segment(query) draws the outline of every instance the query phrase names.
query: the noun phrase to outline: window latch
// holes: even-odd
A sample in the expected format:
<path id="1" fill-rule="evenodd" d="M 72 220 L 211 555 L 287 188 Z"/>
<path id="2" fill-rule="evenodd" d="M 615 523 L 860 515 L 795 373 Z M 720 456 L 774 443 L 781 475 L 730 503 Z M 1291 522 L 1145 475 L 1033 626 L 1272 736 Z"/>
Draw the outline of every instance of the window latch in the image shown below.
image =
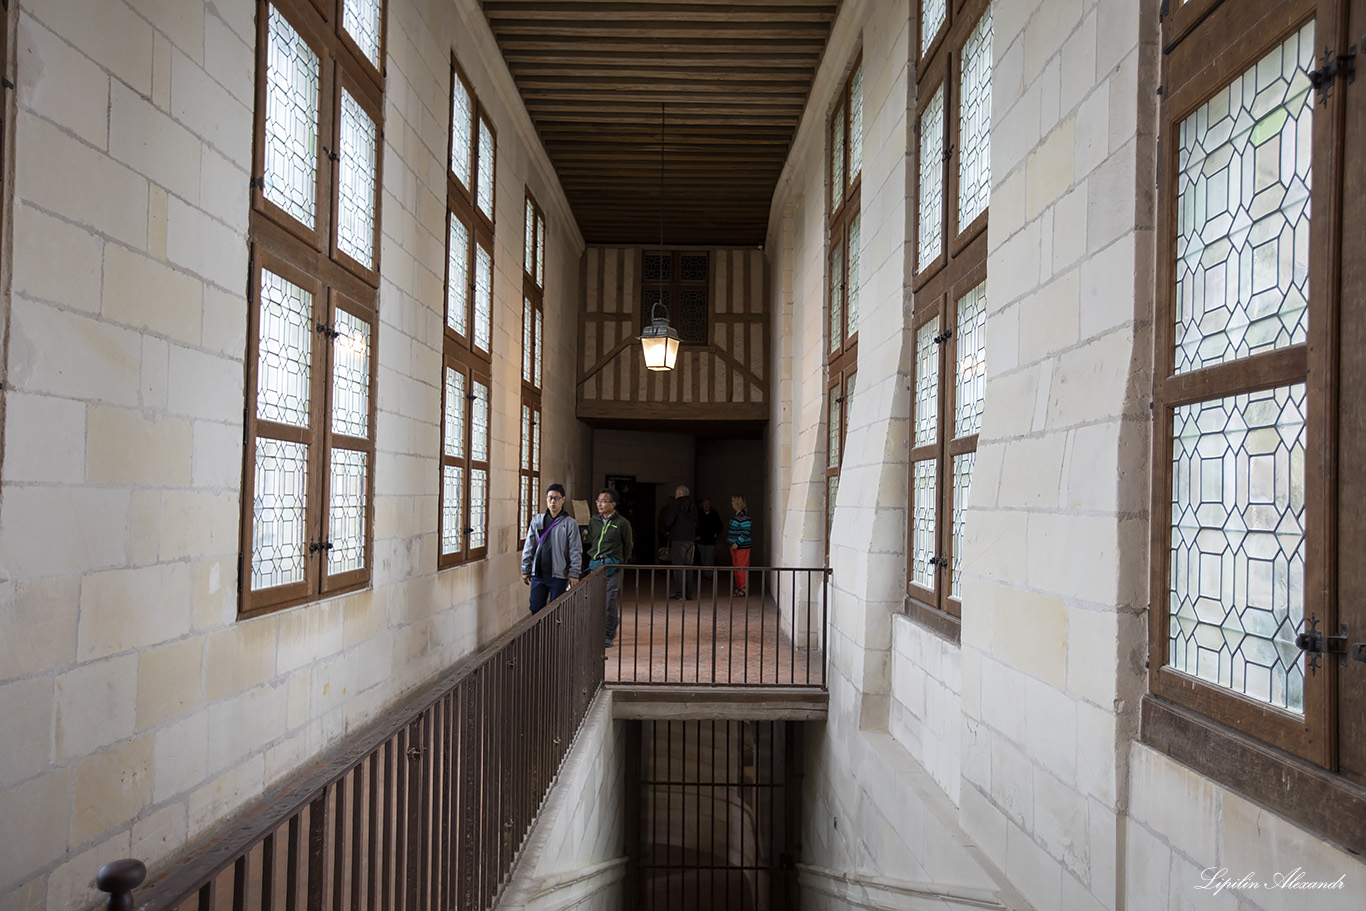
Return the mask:
<path id="1" fill-rule="evenodd" d="M 1351 63 L 1356 54 L 1357 46 L 1353 45 L 1348 48 L 1347 53 L 1339 55 L 1332 55 L 1326 46 L 1320 58 L 1320 69 L 1308 71 L 1307 75 L 1318 96 L 1320 103 L 1326 105 L 1333 85 L 1339 75 L 1345 76 L 1349 84 L 1354 83 L 1355 73 Z"/>
<path id="2" fill-rule="evenodd" d="M 316 331 L 321 334 L 333 339 L 339 338 L 342 332 L 334 330 L 329 326 L 321 322 L 316 324 Z"/>
<path id="3" fill-rule="evenodd" d="M 941 345 L 951 338 L 953 333 L 951 329 L 948 329 L 933 337 L 934 344 Z"/>
<path id="4" fill-rule="evenodd" d="M 1331 636 L 1317 629 L 1319 621 L 1316 616 L 1311 615 L 1305 622 L 1307 628 L 1296 636 L 1294 645 L 1306 653 L 1306 665 L 1315 676 L 1320 664 L 1320 660 L 1324 655 L 1337 656 L 1340 664 L 1345 664 L 1348 656 L 1348 645 L 1345 624 L 1340 629 L 1341 635 Z M 1354 657 L 1362 648 L 1366 643 L 1360 643 L 1353 649 Z M 1358 660 L 1366 660 L 1365 654 Z"/>
<path id="5" fill-rule="evenodd" d="M 322 551 L 330 551 L 334 546 L 332 542 L 328 541 L 323 541 L 319 542 L 309 542 L 309 552 L 310 554 Z"/>
<path id="6" fill-rule="evenodd" d="M 949 565 L 949 561 L 946 555 L 937 555 L 929 559 L 929 565 L 934 566 L 946 567 Z"/>

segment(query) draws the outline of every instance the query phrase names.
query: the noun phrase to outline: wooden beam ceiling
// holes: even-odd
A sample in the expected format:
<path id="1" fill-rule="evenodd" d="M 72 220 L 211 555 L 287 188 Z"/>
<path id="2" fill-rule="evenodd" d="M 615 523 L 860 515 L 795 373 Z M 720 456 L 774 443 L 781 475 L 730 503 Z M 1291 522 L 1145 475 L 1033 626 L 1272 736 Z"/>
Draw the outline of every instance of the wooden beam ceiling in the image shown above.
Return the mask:
<path id="1" fill-rule="evenodd" d="M 658 244 L 661 207 L 661 102 L 664 106 L 662 207 L 666 245 L 758 245 L 764 242 L 770 204 L 840 0 L 745 0 L 481 0 L 485 15 L 557 173 L 586 242 L 598 244 Z"/>

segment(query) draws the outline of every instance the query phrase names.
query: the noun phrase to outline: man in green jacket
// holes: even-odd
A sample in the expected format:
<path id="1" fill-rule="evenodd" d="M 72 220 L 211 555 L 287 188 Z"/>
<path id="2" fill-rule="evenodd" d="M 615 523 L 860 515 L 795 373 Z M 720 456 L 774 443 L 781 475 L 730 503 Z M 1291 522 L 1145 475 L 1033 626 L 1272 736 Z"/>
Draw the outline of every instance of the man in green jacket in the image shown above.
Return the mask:
<path id="1" fill-rule="evenodd" d="M 630 559 L 634 546 L 633 532 L 630 523 L 616 511 L 616 493 L 610 488 L 604 488 L 599 493 L 596 500 L 598 514 L 590 520 L 588 532 L 589 570 L 605 565 L 620 564 Z M 609 568 L 606 583 L 606 626 L 605 645 L 609 647 L 613 646 L 619 618 L 618 600 L 621 583 L 621 569 Z"/>

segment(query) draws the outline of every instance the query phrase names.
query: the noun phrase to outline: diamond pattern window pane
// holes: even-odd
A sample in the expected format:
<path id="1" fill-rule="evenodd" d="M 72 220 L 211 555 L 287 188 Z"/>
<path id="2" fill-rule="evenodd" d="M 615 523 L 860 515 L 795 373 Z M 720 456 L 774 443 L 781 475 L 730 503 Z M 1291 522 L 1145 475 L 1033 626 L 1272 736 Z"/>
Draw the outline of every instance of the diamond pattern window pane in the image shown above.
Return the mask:
<path id="1" fill-rule="evenodd" d="M 491 128 L 485 119 L 480 118 L 478 128 L 478 162 L 476 204 L 482 213 L 490 219 L 493 219 L 495 145 Z"/>
<path id="2" fill-rule="evenodd" d="M 445 456 L 453 458 L 464 458 L 464 435 L 465 375 L 455 370 L 446 367 L 444 384 L 445 396 L 445 424 L 443 450 Z"/>
<path id="3" fill-rule="evenodd" d="M 937 499 L 936 460 L 931 459 L 914 462 L 912 473 L 912 562 L 911 573 L 913 583 L 932 591 L 935 587 L 935 564 L 929 562 L 936 557 L 936 507 Z"/>
<path id="4" fill-rule="evenodd" d="M 984 403 L 986 362 L 985 358 L 986 308 L 985 282 L 982 282 L 957 302 L 956 327 L 956 366 L 954 432 L 956 437 L 979 433 L 981 426 Z"/>
<path id="5" fill-rule="evenodd" d="M 450 170 L 459 183 L 466 188 L 470 188 L 470 169 L 472 154 L 473 105 L 471 97 L 464 84 L 458 76 L 453 76 L 452 127 L 452 136 Z"/>
<path id="6" fill-rule="evenodd" d="M 962 550 L 965 512 L 968 505 L 973 469 L 975 465 L 976 452 L 970 452 L 953 457 L 953 491 L 951 589 L 950 593 L 952 597 L 961 599 L 961 582 Z"/>
<path id="7" fill-rule="evenodd" d="M 273 5 L 269 7 L 267 43 L 264 134 L 263 193 L 265 198 L 311 229 L 316 220 L 317 136 L 320 100 L 319 75 L 319 58 L 279 11 Z"/>
<path id="8" fill-rule="evenodd" d="M 861 175 L 862 153 L 863 106 L 863 72 L 861 64 L 851 80 L 849 154 L 849 183 L 853 183 Z"/>
<path id="9" fill-rule="evenodd" d="M 1299 384 L 1177 407 L 1174 414 L 1169 663 L 1174 668 L 1272 706 L 1300 713 L 1304 710 L 1304 665 L 1293 641 L 1304 616 L 1305 385 Z"/>
<path id="10" fill-rule="evenodd" d="M 313 294 L 263 268 L 261 272 L 257 406 L 257 418 L 298 427 L 309 427 L 310 395 L 309 377 L 313 334 Z"/>
<path id="11" fill-rule="evenodd" d="M 860 275 L 861 212 L 857 212 L 851 219 L 849 229 L 849 271 L 847 287 L 847 321 L 846 338 L 852 338 L 858 331 L 859 313 Z"/>
<path id="12" fill-rule="evenodd" d="M 834 468 L 841 464 L 841 438 L 842 406 L 840 390 L 837 385 L 829 390 L 828 425 L 828 458 L 827 467 Z"/>
<path id="13" fill-rule="evenodd" d="M 472 469 L 470 473 L 470 489 L 469 512 L 471 530 L 469 540 L 470 549 L 485 547 L 487 542 L 487 522 L 486 513 L 487 491 L 487 472 L 482 469 Z"/>
<path id="14" fill-rule="evenodd" d="M 380 17 L 381 10 L 380 0 L 343 0 L 343 27 L 373 66 L 379 67 Z"/>
<path id="15" fill-rule="evenodd" d="M 1311 139 L 1314 97 L 1305 71 L 1314 67 L 1314 28 L 1311 22 L 1218 93 L 1181 123 L 1178 158 L 1175 367 L 1178 374 L 1305 342 L 1307 333 L 1311 168 Z"/>
<path id="16" fill-rule="evenodd" d="M 916 447 L 932 444 L 937 441 L 938 423 L 938 380 L 939 368 L 938 347 L 934 341 L 938 326 L 936 321 L 929 321 L 916 332 L 916 372 L 914 430 Z"/>
<path id="17" fill-rule="evenodd" d="M 533 471 L 539 472 L 539 467 L 541 459 L 541 412 L 538 408 L 534 408 L 532 414 L 533 421 L 532 432 L 532 439 L 533 443 L 531 467 Z"/>
<path id="18" fill-rule="evenodd" d="M 844 165 L 845 147 L 845 127 L 846 113 L 845 108 L 842 103 L 832 116 L 831 127 L 831 207 L 833 212 L 842 205 L 844 197 L 845 177 Z"/>
<path id="19" fill-rule="evenodd" d="M 463 521 L 463 468 L 458 466 L 443 466 L 442 476 L 443 494 L 442 515 L 441 554 L 446 555 L 463 551 L 464 526 Z"/>
<path id="20" fill-rule="evenodd" d="M 532 200 L 528 198 L 525 205 L 524 256 L 524 272 L 534 278 L 535 248 L 535 212 Z"/>
<path id="21" fill-rule="evenodd" d="M 308 447 L 302 444 L 259 437 L 256 442 L 253 517 L 253 535 L 251 589 L 258 590 L 303 581 L 305 577 L 305 517 Z"/>
<path id="22" fill-rule="evenodd" d="M 545 224 L 543 217 L 538 216 L 536 220 L 536 248 L 535 281 L 538 286 L 543 286 L 544 282 Z"/>
<path id="23" fill-rule="evenodd" d="M 531 468 L 532 443 L 531 439 L 532 425 L 532 413 L 530 407 L 526 404 L 522 404 L 522 413 L 520 443 L 521 463 L 520 468 L 525 471 Z"/>
<path id="24" fill-rule="evenodd" d="M 364 551 L 366 519 L 367 453 L 344 449 L 332 449 L 331 457 L 329 512 L 329 537 L 332 547 L 327 553 L 329 575 L 361 569 L 366 565 Z"/>
<path id="25" fill-rule="evenodd" d="M 485 351 L 490 351 L 492 302 L 491 294 L 492 282 L 492 254 L 481 244 L 475 244 L 475 274 L 473 328 L 475 346 Z"/>
<path id="26" fill-rule="evenodd" d="M 339 211 L 337 233 L 337 243 L 340 250 L 368 268 L 374 265 L 376 151 L 376 125 L 349 93 L 343 91 L 340 105 L 341 115 L 338 170 L 339 176 Z"/>
<path id="27" fill-rule="evenodd" d="M 532 366 L 533 354 L 532 340 L 533 324 L 532 304 L 529 298 L 524 297 L 523 344 L 522 379 L 532 383 L 533 377 L 533 370 Z"/>
<path id="28" fill-rule="evenodd" d="M 536 388 L 541 388 L 542 380 L 543 348 L 542 342 L 543 336 L 543 320 L 542 311 L 538 309 L 534 311 L 534 340 L 535 356 L 533 364 L 534 373 L 533 384 Z"/>
<path id="29" fill-rule="evenodd" d="M 838 351 L 843 341 L 844 311 L 843 301 L 845 287 L 844 264 L 844 250 L 842 242 L 836 242 L 831 246 L 829 268 L 829 320 L 828 343 L 830 352 Z"/>
<path id="30" fill-rule="evenodd" d="M 680 277 L 682 282 L 706 282 L 709 277 L 709 257 L 707 253 L 697 254 L 691 254 L 685 253 L 680 256 Z"/>
<path id="31" fill-rule="evenodd" d="M 452 213 L 449 218 L 448 252 L 447 299 L 446 321 L 449 327 L 462 336 L 466 334 L 468 274 L 468 231 L 465 225 Z"/>
<path id="32" fill-rule="evenodd" d="M 489 387 L 474 379 L 471 384 L 474 398 L 471 403 L 471 460 L 488 462 L 489 406 Z"/>
<path id="33" fill-rule="evenodd" d="M 920 122 L 918 225 L 918 270 L 925 270 L 943 251 L 943 232 L 942 227 L 944 203 L 943 173 L 944 135 L 944 88 L 942 84 L 934 94 L 928 107 L 922 112 Z"/>
<path id="34" fill-rule="evenodd" d="M 339 307 L 335 312 L 335 330 L 340 334 L 333 340 L 333 380 L 332 429 L 333 433 L 364 437 L 368 436 L 370 361 L 370 324 Z"/>
<path id="35" fill-rule="evenodd" d="M 987 208 L 990 194 L 990 147 L 993 20 L 991 7 L 987 8 L 962 50 L 962 70 L 959 106 L 959 122 L 960 134 L 958 224 L 960 230 L 970 224 L 975 217 Z"/>
<path id="36" fill-rule="evenodd" d="M 680 305 L 676 329 L 682 341 L 686 342 L 707 343 L 708 315 L 708 296 L 705 288 L 684 288 L 679 291 Z"/>
<path id="37" fill-rule="evenodd" d="M 924 54 L 938 34 L 946 19 L 947 7 L 947 0 L 922 0 L 921 19 L 921 53 Z"/>

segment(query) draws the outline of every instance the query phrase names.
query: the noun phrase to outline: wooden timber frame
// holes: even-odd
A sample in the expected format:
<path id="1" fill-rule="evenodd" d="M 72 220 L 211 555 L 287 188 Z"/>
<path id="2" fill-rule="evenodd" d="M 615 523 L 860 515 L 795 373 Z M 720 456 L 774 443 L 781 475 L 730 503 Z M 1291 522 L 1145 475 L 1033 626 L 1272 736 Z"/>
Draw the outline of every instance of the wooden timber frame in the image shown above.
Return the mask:
<path id="1" fill-rule="evenodd" d="M 625 420 L 762 421 L 768 418 L 769 387 L 768 366 L 770 347 L 767 305 L 769 282 L 765 253 L 755 248 L 706 248 L 710 255 L 708 343 L 681 345 L 675 370 L 655 373 L 645 369 L 638 342 L 640 327 L 649 320 L 639 297 L 644 254 L 652 247 L 588 247 L 582 262 L 584 304 L 580 314 L 577 417 L 588 422 Z"/>

